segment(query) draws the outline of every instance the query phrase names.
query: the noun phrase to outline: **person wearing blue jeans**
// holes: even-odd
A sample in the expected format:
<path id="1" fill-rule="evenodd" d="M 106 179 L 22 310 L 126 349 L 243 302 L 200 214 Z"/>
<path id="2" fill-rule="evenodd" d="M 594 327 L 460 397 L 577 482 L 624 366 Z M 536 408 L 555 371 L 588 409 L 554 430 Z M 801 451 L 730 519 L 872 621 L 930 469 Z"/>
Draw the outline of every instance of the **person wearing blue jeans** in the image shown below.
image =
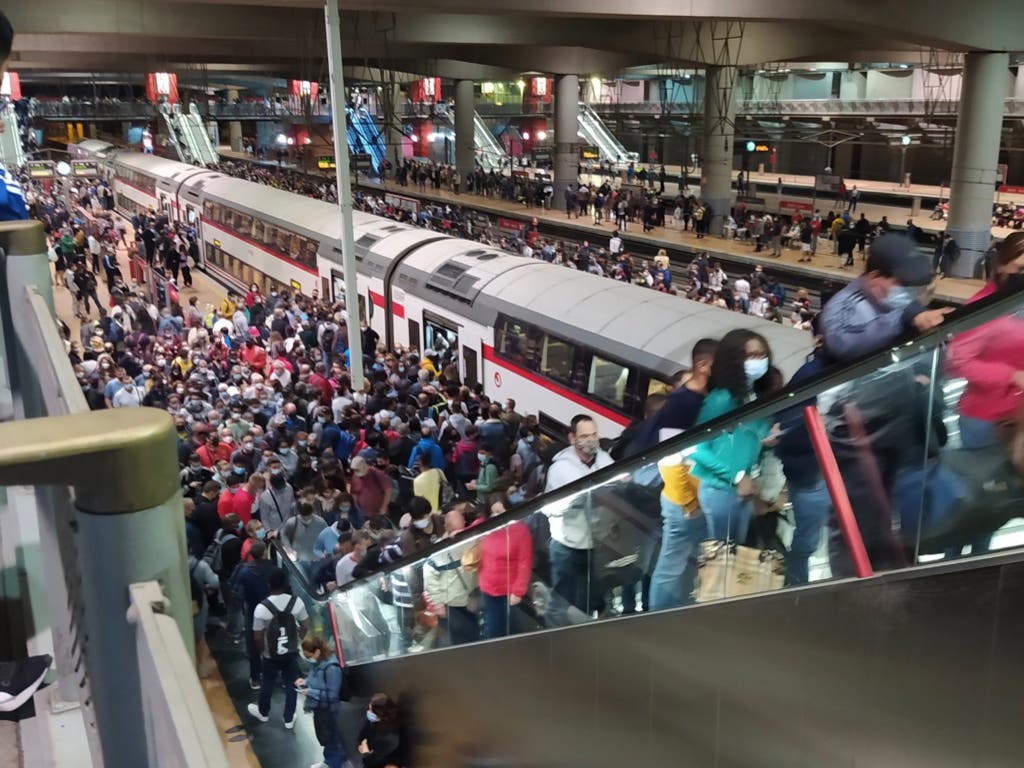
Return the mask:
<path id="1" fill-rule="evenodd" d="M 737 488 L 731 485 L 724 487 L 703 482 L 698 490 L 698 497 L 706 524 L 707 538 L 714 540 L 741 543 L 746 541 L 753 509 L 752 496 L 742 496 Z"/>
<path id="2" fill-rule="evenodd" d="M 823 478 L 819 474 L 816 481 L 807 485 L 797 484 L 790 481 L 788 487 L 789 497 L 792 507 L 794 530 L 792 542 L 786 560 L 786 586 L 804 584 L 809 581 L 808 562 L 810 557 L 817 549 L 821 539 L 821 531 L 827 520 L 831 509 L 831 500 Z"/>
<path id="3" fill-rule="evenodd" d="M 962 448 L 968 451 L 977 451 L 989 449 L 999 445 L 999 437 L 994 423 L 962 415 L 958 416 Z M 971 547 L 971 555 L 987 554 L 990 550 L 992 534 L 985 534 L 965 543 Z M 946 559 L 952 559 L 960 557 L 963 552 L 963 546 L 957 546 L 946 549 Z"/>
<path id="4" fill-rule="evenodd" d="M 663 493 L 661 500 L 663 527 L 662 543 L 657 562 L 651 578 L 650 595 L 650 610 L 656 611 L 690 604 L 696 575 L 700 542 L 707 538 L 707 527 L 705 517 L 698 512 L 695 516 L 687 516 L 683 506 L 672 502 Z"/>

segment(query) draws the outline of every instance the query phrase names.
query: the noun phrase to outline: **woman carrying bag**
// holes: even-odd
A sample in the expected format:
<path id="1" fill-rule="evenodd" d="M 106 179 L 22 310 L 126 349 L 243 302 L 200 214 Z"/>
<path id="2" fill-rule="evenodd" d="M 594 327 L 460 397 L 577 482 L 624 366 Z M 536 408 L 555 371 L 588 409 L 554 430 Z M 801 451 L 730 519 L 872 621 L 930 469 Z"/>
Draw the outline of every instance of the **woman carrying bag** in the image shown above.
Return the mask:
<path id="1" fill-rule="evenodd" d="M 295 686 L 304 699 L 304 711 L 312 713 L 316 737 L 324 750 L 323 761 L 312 768 L 341 768 L 345 760 L 345 756 L 338 719 L 343 675 L 342 669 L 330 646 L 321 637 L 310 635 L 301 642 L 301 655 L 311 666 L 306 678 L 300 678 L 295 681 Z"/>

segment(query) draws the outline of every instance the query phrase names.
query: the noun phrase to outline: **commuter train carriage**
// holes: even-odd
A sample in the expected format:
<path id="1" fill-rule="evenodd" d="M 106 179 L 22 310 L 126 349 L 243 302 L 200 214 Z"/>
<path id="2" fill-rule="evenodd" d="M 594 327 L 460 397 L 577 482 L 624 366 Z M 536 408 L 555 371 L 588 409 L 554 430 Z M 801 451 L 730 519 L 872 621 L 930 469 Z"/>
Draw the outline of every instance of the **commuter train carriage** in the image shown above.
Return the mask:
<path id="1" fill-rule="evenodd" d="M 788 376 L 803 362 L 813 343 L 808 333 L 696 302 L 553 265 L 360 212 L 354 212 L 354 232 L 359 314 L 391 347 L 404 346 L 425 350 L 456 349 L 461 378 L 468 384 L 481 383 L 488 396 L 500 401 L 511 397 L 527 411 L 537 411 L 547 429 L 561 431 L 576 412 L 594 413 L 604 436 L 614 436 L 640 414 L 647 394 L 663 390 L 675 372 L 689 365 L 692 343 L 703 337 L 719 338 L 733 328 L 748 327 L 763 334 L 771 345 L 776 365 Z M 198 229 L 206 271 L 221 282 L 240 291 L 258 283 L 266 293 L 287 288 L 344 302 L 340 217 L 335 205 L 161 158 L 120 151 L 108 160 L 120 210 L 159 209 L 175 222 L 188 222 Z"/>

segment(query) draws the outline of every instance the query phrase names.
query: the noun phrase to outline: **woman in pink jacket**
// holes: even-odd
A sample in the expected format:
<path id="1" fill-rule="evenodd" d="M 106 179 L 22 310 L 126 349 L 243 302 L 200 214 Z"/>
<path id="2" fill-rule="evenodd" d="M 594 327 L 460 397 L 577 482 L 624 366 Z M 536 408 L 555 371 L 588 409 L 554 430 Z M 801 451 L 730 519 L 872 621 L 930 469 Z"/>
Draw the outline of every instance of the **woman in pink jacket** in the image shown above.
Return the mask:
<path id="1" fill-rule="evenodd" d="M 983 450 L 999 445 L 999 423 L 1016 420 L 1024 407 L 1024 320 L 1018 315 L 1006 315 L 957 336 L 949 348 L 948 366 L 950 374 L 966 379 L 966 387 L 958 406 L 962 446 L 968 450 Z M 1000 292 L 1012 292 L 1024 287 L 1024 232 L 1014 232 L 998 245 L 992 265 L 990 281 L 967 301 L 971 303 Z M 972 543 L 972 555 L 988 551 L 989 537 Z"/>
<path id="2" fill-rule="evenodd" d="M 519 604 L 528 590 L 532 566 L 532 543 L 529 531 L 523 521 L 516 521 L 509 525 L 496 530 L 486 536 L 481 543 L 479 586 L 482 595 L 485 639 L 503 637 L 518 632 L 515 607 Z M 491 506 L 491 517 L 505 513 L 504 503 L 498 501 Z"/>

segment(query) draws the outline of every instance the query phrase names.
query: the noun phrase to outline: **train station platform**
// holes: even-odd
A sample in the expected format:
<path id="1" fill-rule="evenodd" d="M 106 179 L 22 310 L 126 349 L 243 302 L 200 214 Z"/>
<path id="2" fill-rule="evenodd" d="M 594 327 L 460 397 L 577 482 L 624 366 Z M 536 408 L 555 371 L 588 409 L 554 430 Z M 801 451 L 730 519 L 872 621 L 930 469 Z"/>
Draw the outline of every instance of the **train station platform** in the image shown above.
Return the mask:
<path id="1" fill-rule="evenodd" d="M 698 239 L 695 233 L 678 231 L 668 227 L 659 227 L 649 233 L 643 233 L 640 223 L 633 223 L 625 234 L 627 247 L 643 246 L 645 252 L 660 249 L 691 254 L 704 251 L 712 255 L 749 264 L 751 268 L 759 264 L 777 269 L 782 265 L 787 271 L 811 280 L 847 282 L 859 272 L 859 266 L 844 269 L 839 266 L 839 257 L 832 254 L 832 244 L 824 239 L 819 242 L 817 253 L 810 264 L 799 263 L 800 250 L 783 249 L 782 256 L 775 258 L 754 251 L 754 243 L 715 236 Z M 470 194 L 456 194 L 443 190 L 422 193 L 413 188 L 386 181 L 361 180 L 358 186 L 437 204 L 459 205 L 499 218 L 509 218 L 528 222 L 535 217 L 541 223 L 577 232 L 581 238 L 605 245 L 615 227 L 607 222 L 596 226 L 589 217 L 567 219 L 562 212 L 527 207 L 520 203 Z M 942 278 L 938 284 L 935 297 L 954 303 L 962 303 L 981 287 L 980 281 L 957 278 Z"/>

